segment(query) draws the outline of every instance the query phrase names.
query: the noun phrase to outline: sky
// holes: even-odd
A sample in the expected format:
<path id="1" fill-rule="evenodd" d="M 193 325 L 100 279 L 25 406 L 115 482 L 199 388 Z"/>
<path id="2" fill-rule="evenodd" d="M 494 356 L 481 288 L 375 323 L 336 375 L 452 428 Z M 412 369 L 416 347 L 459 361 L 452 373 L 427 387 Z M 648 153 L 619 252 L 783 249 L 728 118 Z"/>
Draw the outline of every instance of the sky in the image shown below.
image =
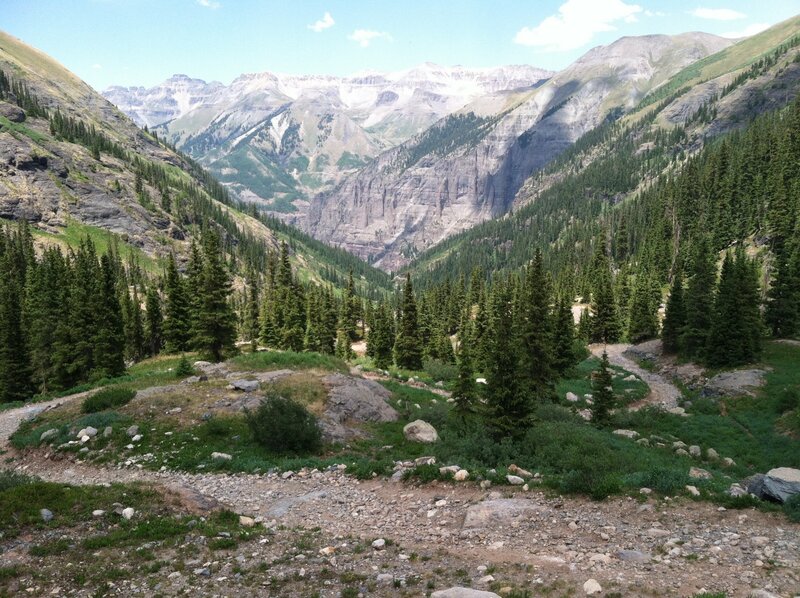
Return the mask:
<path id="1" fill-rule="evenodd" d="M 748 0 L 271 0 L 0 0 L 0 28 L 51 55 L 99 91 L 111 85 L 154 86 L 176 73 L 227 84 L 240 74 L 267 71 L 294 74 L 326 74 L 344 76 L 366 71 L 398 71 L 427 61 L 449 66 L 486 67 L 508 64 L 527 64 L 559 71 L 595 45 L 607 44 L 622 36 L 700 31 L 733 37 L 750 35 L 800 12 L 800 0 L 769 0 L 757 3 Z"/>

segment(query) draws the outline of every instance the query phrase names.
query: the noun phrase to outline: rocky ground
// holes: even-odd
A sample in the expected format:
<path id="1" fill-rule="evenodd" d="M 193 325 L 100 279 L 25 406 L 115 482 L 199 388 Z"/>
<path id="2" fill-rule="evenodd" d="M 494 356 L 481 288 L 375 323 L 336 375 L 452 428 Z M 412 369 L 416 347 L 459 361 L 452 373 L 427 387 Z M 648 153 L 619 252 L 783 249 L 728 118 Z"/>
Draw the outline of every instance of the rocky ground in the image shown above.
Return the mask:
<path id="1" fill-rule="evenodd" d="M 651 494 L 597 502 L 514 487 L 483 488 L 471 482 L 416 485 L 384 479 L 357 481 L 341 466 L 324 471 L 308 470 L 258 475 L 193 474 L 167 471 L 153 472 L 134 467 L 99 467 L 48 459 L 41 451 L 18 456 L 7 444 L 8 437 L 31 411 L 75 400 L 77 396 L 0 413 L 0 445 L 7 452 L 2 467 L 56 482 L 78 485 L 144 481 L 182 496 L 182 510 L 200 515 L 220 505 L 252 519 L 243 519 L 245 528 L 255 524 L 252 538 L 226 550 L 211 550 L 204 539 L 189 534 L 175 546 L 154 542 L 130 549 L 40 557 L 30 555 L 30 547 L 61 533 L 72 540 L 92 531 L 89 524 L 71 530 L 35 530 L 12 540 L 0 540 L 0 567 L 20 565 L 33 572 L 14 581 L 13 592 L 30 595 L 111 595 L 342 596 L 419 596 L 454 586 L 471 587 L 506 595 L 580 596 L 590 594 L 609 596 L 693 596 L 704 591 L 725 592 L 728 597 L 800 595 L 800 525 L 789 523 L 782 514 L 729 510 L 685 497 L 657 498 Z M 90 583 L 79 584 L 70 572 L 93 563 L 110 571 L 122 571 L 99 589 Z M 130 573 L 130 565 L 143 550 L 152 551 L 154 560 L 146 575 Z"/>

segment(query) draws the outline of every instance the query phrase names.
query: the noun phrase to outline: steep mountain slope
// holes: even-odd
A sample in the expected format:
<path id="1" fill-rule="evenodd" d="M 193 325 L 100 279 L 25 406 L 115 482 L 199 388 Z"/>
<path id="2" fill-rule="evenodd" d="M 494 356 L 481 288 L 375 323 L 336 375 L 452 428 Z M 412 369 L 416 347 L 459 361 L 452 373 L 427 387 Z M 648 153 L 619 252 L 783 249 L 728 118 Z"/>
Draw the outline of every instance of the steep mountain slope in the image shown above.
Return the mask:
<path id="1" fill-rule="evenodd" d="M 304 276 L 318 281 L 344 279 L 349 269 L 383 287 L 387 282 L 383 275 L 341 251 L 328 248 L 296 230 L 244 212 L 229 200 L 226 190 L 194 162 L 138 128 L 130 119 L 54 60 L 5 33 L 0 33 L 0 70 L 3 74 L 0 90 L 0 219 L 26 219 L 36 224 L 36 234 L 52 241 L 73 241 L 77 232 L 94 234 L 101 229 L 116 234 L 120 240 L 156 261 L 170 252 L 185 256 L 190 240 L 207 227 L 219 228 L 231 259 L 259 266 L 283 239 L 293 242 L 295 263 L 304 268 Z"/>
<path id="2" fill-rule="evenodd" d="M 655 237 L 677 235 L 671 242 L 676 252 L 681 243 L 680 232 L 654 230 L 655 207 L 642 199 L 650 189 L 667 184 L 708 141 L 745 126 L 759 115 L 781 109 L 796 98 L 800 89 L 800 18 L 794 18 L 683 69 L 642 99 L 633 111 L 616 122 L 603 124 L 580 139 L 574 146 L 526 182 L 516 195 L 514 213 L 450 238 L 423 254 L 411 266 L 425 284 L 481 267 L 493 271 L 518 268 L 530 260 L 536 247 L 541 248 L 552 270 L 580 271 L 591 260 L 598 238 L 610 238 L 615 256 L 625 258 L 629 251 L 639 251 Z M 695 181 L 691 184 L 713 195 L 717 181 Z M 730 218 L 752 218 L 752 214 L 733 214 Z"/>
<path id="3" fill-rule="evenodd" d="M 366 73 L 347 78 L 324 76 L 293 76 L 265 73 L 243 75 L 227 86 L 177 75 L 152 89 L 111 87 L 103 94 L 140 124 L 149 126 L 208 167 L 241 198 L 266 205 L 271 211 L 290 214 L 298 210 L 304 215 L 306 197 L 339 181 L 344 174 L 352 172 L 383 150 L 405 140 L 478 97 L 501 90 L 531 87 L 553 74 L 530 66 L 513 66 L 490 69 L 449 68 L 427 64 L 399 73 Z"/>
<path id="4" fill-rule="evenodd" d="M 480 99 L 403 144 L 384 153 L 331 191 L 315 197 L 310 208 L 307 226 L 312 235 L 352 251 L 388 270 L 399 268 L 417 252 L 482 221 L 507 213 L 522 182 L 586 133 L 608 118 L 613 119 L 634 108 L 646 94 L 683 68 L 729 45 L 730 41 L 707 34 L 695 33 L 672 36 L 651 36 L 622 39 L 606 47 L 597 47 L 537 89 L 520 92 L 500 93 Z"/>

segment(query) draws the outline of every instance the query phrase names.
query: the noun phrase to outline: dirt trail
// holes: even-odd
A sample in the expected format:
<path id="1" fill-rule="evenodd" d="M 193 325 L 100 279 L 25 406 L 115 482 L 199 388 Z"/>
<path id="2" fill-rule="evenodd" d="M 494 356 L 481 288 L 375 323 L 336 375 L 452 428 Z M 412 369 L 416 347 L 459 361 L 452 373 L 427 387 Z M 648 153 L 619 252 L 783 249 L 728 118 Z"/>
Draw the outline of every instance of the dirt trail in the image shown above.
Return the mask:
<path id="1" fill-rule="evenodd" d="M 646 371 L 635 362 L 623 354 L 632 346 L 628 344 L 612 344 L 608 345 L 596 344 L 589 347 L 593 355 L 600 357 L 605 349 L 611 364 L 622 368 L 634 374 L 643 380 L 650 387 L 650 392 L 644 400 L 630 406 L 633 411 L 646 406 L 658 405 L 666 409 L 678 407 L 678 400 L 682 395 L 681 391 L 671 382 L 663 376 L 655 372 Z"/>
<path id="2" fill-rule="evenodd" d="M 496 563 L 510 571 L 532 571 L 534 576 L 521 574 L 520 583 L 559 583 L 578 588 L 590 577 L 626 596 L 639 596 L 654 593 L 665 596 L 691 596 L 704 588 L 727 592 L 730 597 L 748 596 L 750 589 L 769 587 L 783 595 L 800 590 L 800 531 L 777 514 L 718 510 L 715 505 L 677 498 L 667 503 L 652 499 L 643 504 L 626 497 L 599 502 L 503 487 L 495 497 L 475 484 L 435 483 L 417 486 L 380 479 L 360 481 L 339 471 L 298 471 L 286 479 L 280 474 L 212 474 L 155 471 L 119 466 L 98 467 L 67 460 L 52 460 L 42 451 L 18 454 L 8 446 L 8 436 L 34 411 L 83 398 L 83 394 L 0 413 L 0 447 L 7 450 L 0 467 L 38 476 L 44 480 L 81 485 L 120 482 L 149 482 L 213 503 L 217 502 L 239 513 L 262 518 L 265 524 L 309 529 L 319 527 L 329 537 L 357 536 L 367 542 L 380 536 L 398 542 L 405 551 L 433 556 L 431 561 L 416 566 L 433 570 L 440 565 L 474 571 L 480 565 Z M 523 515 L 502 516 L 502 507 L 485 527 L 475 530 L 462 528 L 468 509 L 500 495 L 511 496 L 533 507 Z M 614 362 L 636 373 L 653 386 L 657 400 L 673 398 L 677 390 L 622 356 L 623 346 L 615 346 L 608 352 Z M 763 566 L 768 554 L 777 564 L 775 569 Z M 621 551 L 637 551 L 632 558 L 619 556 Z M 395 595 L 389 590 L 375 595 Z"/>

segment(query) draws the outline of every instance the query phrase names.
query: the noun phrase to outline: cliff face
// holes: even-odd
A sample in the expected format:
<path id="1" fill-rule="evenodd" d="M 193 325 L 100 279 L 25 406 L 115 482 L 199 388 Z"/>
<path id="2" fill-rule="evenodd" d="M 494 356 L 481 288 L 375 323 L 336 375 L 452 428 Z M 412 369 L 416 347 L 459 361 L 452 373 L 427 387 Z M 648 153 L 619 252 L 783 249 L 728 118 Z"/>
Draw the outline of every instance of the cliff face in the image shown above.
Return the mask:
<path id="1" fill-rule="evenodd" d="M 333 190 L 316 196 L 310 204 L 306 226 L 311 234 L 331 244 L 340 245 L 390 271 L 405 265 L 415 253 L 477 223 L 507 213 L 525 179 L 610 115 L 615 117 L 634 107 L 641 97 L 682 68 L 729 45 L 731 41 L 705 34 L 687 34 L 678 36 L 655 36 L 624 38 L 606 47 L 596 48 L 537 89 L 521 92 L 503 92 L 483 97 L 397 147 L 381 154 L 357 173 L 348 177 Z"/>

